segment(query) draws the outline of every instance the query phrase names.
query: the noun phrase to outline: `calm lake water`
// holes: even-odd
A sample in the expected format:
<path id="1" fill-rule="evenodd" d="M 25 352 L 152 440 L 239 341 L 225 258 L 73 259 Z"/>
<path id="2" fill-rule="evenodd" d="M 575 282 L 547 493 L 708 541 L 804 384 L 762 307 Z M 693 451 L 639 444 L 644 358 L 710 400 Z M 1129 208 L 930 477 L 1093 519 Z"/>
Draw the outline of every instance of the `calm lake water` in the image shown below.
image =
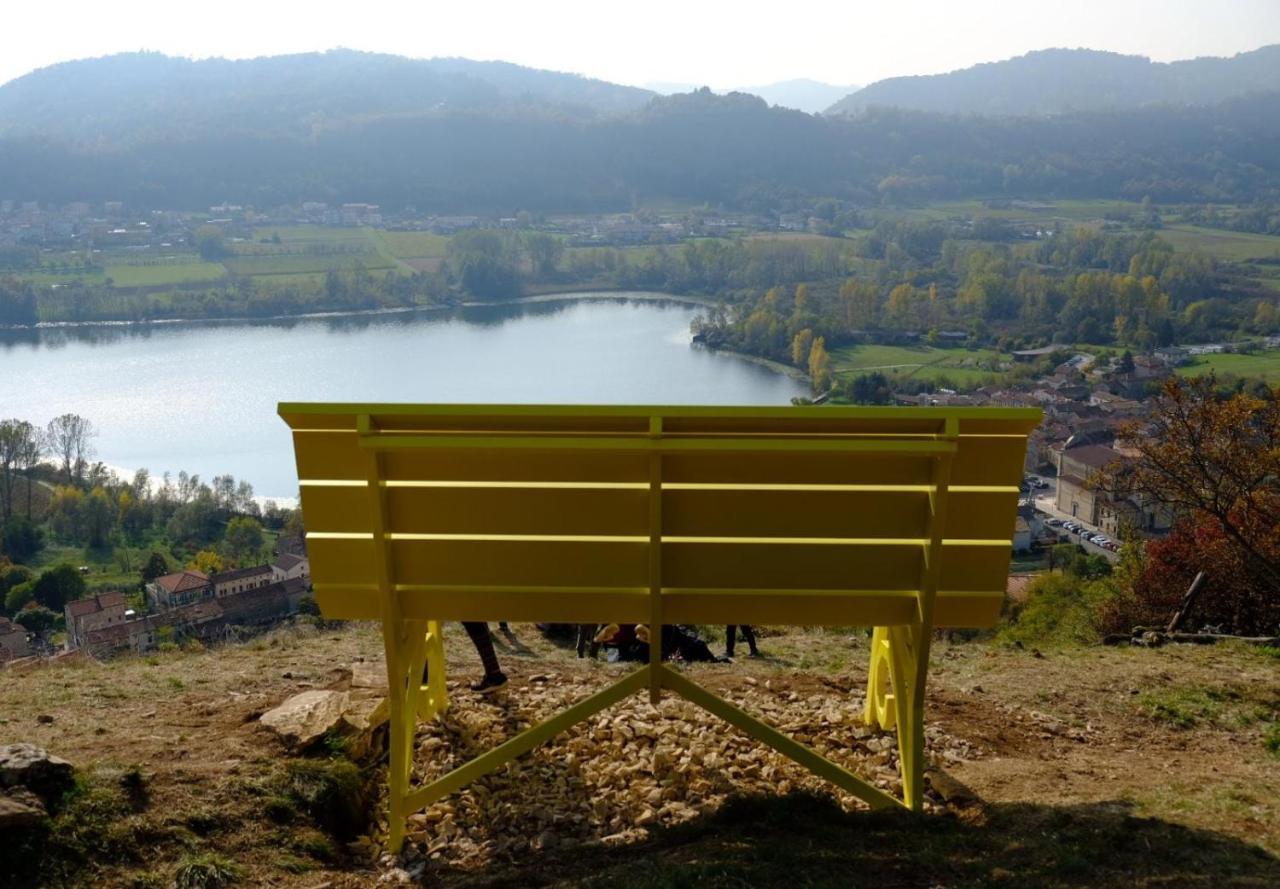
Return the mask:
<path id="1" fill-rule="evenodd" d="M 97 459 L 129 471 L 146 466 L 154 475 L 186 469 L 206 480 L 225 472 L 251 482 L 260 497 L 293 498 L 297 490 L 290 438 L 275 409 L 279 401 L 726 404 L 783 404 L 808 390 L 804 384 L 745 360 L 690 345 L 689 325 L 698 307 L 670 301 L 577 298 L 450 311 L 244 323 L 193 323 L 0 331 L 0 417 L 17 417 L 43 425 L 53 416 L 72 411 L 90 419 L 98 430 Z"/>

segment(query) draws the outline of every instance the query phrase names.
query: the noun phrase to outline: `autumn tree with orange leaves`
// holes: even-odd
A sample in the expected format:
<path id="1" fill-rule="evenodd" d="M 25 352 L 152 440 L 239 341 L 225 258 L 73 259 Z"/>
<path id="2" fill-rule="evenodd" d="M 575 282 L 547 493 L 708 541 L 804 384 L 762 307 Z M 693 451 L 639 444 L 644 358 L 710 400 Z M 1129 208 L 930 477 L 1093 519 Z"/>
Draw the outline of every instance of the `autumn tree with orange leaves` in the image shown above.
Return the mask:
<path id="1" fill-rule="evenodd" d="M 1097 485 L 1116 499 L 1133 498 L 1163 503 L 1179 516 L 1172 538 L 1202 545 L 1148 547 L 1147 568 L 1134 584 L 1139 597 L 1173 602 L 1195 573 L 1203 569 L 1209 577 L 1200 613 L 1204 619 L 1226 621 L 1238 632 L 1274 632 L 1280 619 L 1280 389 L 1270 390 L 1267 397 L 1244 393 L 1220 398 L 1213 376 L 1188 380 L 1170 379 L 1153 402 L 1150 418 L 1121 427 L 1117 442 L 1135 457 L 1104 471 Z"/>

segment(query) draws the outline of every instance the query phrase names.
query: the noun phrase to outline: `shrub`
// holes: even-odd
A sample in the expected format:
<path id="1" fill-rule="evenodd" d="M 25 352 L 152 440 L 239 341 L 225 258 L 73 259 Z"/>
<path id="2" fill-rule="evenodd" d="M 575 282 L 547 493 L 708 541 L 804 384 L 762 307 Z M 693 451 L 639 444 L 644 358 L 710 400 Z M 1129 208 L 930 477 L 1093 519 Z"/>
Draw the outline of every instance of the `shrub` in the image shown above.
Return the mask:
<path id="1" fill-rule="evenodd" d="M 27 581 L 17 584 L 9 589 L 4 598 L 4 607 L 6 611 L 12 614 L 19 611 L 35 599 L 35 581 Z"/>
<path id="2" fill-rule="evenodd" d="M 14 516 L 0 531 L 0 550 L 12 557 L 15 561 L 24 562 L 28 561 L 36 555 L 44 544 L 44 533 L 28 519 L 24 517 Z"/>
<path id="3" fill-rule="evenodd" d="M 1163 625 L 1172 617 L 1196 574 L 1202 570 L 1206 572 L 1206 581 L 1186 621 L 1188 628 L 1211 624 L 1245 635 L 1273 634 L 1280 625 L 1280 593 L 1274 589 L 1265 576 L 1241 557 L 1241 550 L 1227 539 L 1220 525 L 1213 521 L 1188 519 L 1179 523 L 1168 537 L 1145 543 L 1145 560 L 1136 574 L 1131 585 L 1105 607 L 1100 615 L 1100 625 L 1106 632 L 1127 632 L 1134 626 Z M 1275 533 L 1275 549 L 1280 553 L 1280 528 Z"/>
<path id="4" fill-rule="evenodd" d="M 1029 586 L 1025 602 L 1011 609 L 1006 626 L 1000 632 L 1001 639 L 1028 644 L 1094 643 L 1099 637 L 1095 613 L 1099 600 L 1105 597 L 1106 592 L 1099 583 L 1084 581 L 1068 574 L 1051 573 L 1038 578 Z"/>
<path id="5" fill-rule="evenodd" d="M 242 872 L 238 865 L 226 858 L 212 853 L 186 857 L 176 868 L 174 876 L 175 889 L 217 889 L 234 884 L 239 881 Z"/>

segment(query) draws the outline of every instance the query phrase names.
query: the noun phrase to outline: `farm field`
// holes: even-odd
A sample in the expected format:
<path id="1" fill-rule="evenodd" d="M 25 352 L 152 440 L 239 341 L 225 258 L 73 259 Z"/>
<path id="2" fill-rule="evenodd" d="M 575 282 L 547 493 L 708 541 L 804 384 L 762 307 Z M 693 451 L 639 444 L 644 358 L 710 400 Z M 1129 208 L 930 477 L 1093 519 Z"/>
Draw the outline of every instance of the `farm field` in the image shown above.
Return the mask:
<path id="1" fill-rule="evenodd" d="M 1243 377 L 1260 378 L 1272 384 L 1280 383 L 1280 349 L 1250 354 L 1229 353 L 1195 356 L 1192 363 L 1178 368 L 1176 373 L 1181 376 L 1198 376 L 1213 372 L 1217 374 L 1228 373 Z"/>
<path id="2" fill-rule="evenodd" d="M 1141 208 L 1139 203 L 1110 200 L 1068 200 L 1022 201 L 1019 206 L 1005 207 L 987 207 L 982 200 L 969 200 L 936 202 L 923 207 L 905 209 L 900 213 L 911 218 L 940 220 L 958 216 L 972 216 L 987 217 L 1011 221 L 1024 221 L 1047 222 L 1058 220 L 1076 223 L 1095 222 L 1103 220 L 1107 214 L 1130 214 L 1138 212 Z"/>
<path id="3" fill-rule="evenodd" d="M 1158 232 L 1160 237 L 1170 242 L 1178 250 L 1198 249 L 1221 260 L 1241 262 L 1253 259 L 1280 257 L 1280 237 L 1184 225 L 1174 225 L 1166 227 Z"/>
<path id="4" fill-rule="evenodd" d="M 1007 357 L 993 349 L 941 349 L 924 346 L 859 345 L 839 348 L 831 351 L 832 369 L 839 377 L 878 371 L 891 378 L 936 379 L 944 376 L 961 385 L 974 384 L 999 371 L 981 365 L 994 361 L 1007 361 Z"/>
<path id="5" fill-rule="evenodd" d="M 221 264 L 196 260 L 192 258 L 172 262 L 162 261 L 152 264 L 128 263 L 110 263 L 106 267 L 104 276 L 111 279 L 117 287 L 143 287 L 186 284 L 191 283 L 217 281 L 226 277 L 227 269 Z"/>
<path id="6" fill-rule="evenodd" d="M 322 273 L 332 270 L 347 271 L 362 265 L 366 270 L 389 269 L 394 264 L 375 252 L 357 254 L 347 253 L 323 254 L 287 253 L 272 255 L 238 255 L 224 259 L 224 264 L 233 274 L 251 276 L 286 275 L 305 273 Z"/>
<path id="7" fill-rule="evenodd" d="M 381 241 L 394 256 L 403 259 L 443 258 L 446 254 L 450 237 L 426 232 L 379 231 L 374 232 L 376 239 Z"/>

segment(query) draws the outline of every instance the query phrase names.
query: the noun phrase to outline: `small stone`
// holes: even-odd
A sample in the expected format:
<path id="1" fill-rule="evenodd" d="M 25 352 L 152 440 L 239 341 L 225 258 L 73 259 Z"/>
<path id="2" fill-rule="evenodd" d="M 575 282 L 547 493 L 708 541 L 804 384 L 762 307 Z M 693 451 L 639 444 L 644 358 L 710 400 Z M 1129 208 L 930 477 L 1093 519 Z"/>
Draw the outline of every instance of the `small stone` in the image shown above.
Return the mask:
<path id="1" fill-rule="evenodd" d="M 47 714 L 39 714 L 37 717 L 37 723 L 44 725 L 49 725 L 54 723 L 54 716 Z"/>

